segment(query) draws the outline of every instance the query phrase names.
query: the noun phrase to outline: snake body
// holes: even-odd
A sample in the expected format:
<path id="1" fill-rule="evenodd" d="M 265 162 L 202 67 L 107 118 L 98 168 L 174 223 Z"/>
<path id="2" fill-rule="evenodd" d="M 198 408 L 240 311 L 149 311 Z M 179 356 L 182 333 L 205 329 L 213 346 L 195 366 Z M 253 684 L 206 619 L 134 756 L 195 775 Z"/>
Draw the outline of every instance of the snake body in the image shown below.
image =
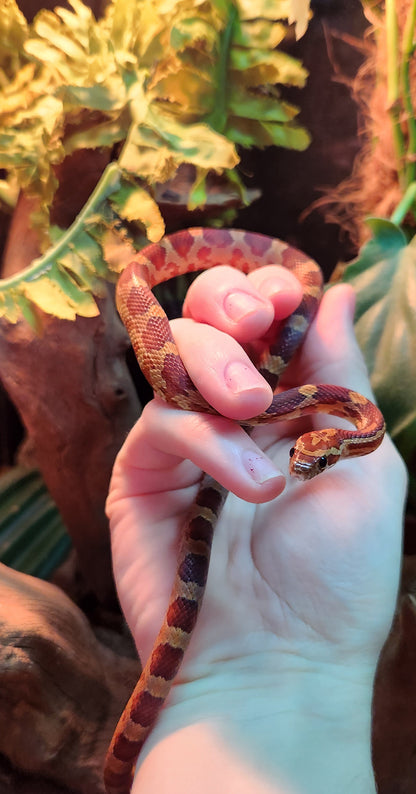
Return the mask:
<path id="1" fill-rule="evenodd" d="M 253 233 L 235 230 L 188 229 L 166 237 L 160 243 L 147 246 L 123 272 L 117 286 L 117 308 L 128 332 L 140 366 L 156 394 L 172 405 L 187 410 L 216 413 L 195 388 L 180 358 L 166 315 L 151 291 L 152 287 L 177 275 L 225 264 L 247 273 L 266 264 L 280 264 L 292 271 L 303 287 L 303 298 L 297 309 L 281 326 L 277 338 L 255 364 L 274 390 L 281 373 L 301 344 L 318 307 L 322 292 L 322 274 L 317 264 L 300 251 L 276 239 Z M 182 660 L 196 622 L 207 578 L 213 530 L 226 496 L 224 488 L 209 476 L 204 474 L 198 494 L 184 525 L 175 580 L 164 622 L 155 641 L 150 657 L 116 727 L 105 762 L 104 779 L 107 794 L 128 794 L 137 757 L 163 705 Z M 300 417 L 305 414 L 321 412 L 347 418 L 356 426 L 355 430 L 330 429 L 310 432 L 300 437 L 290 453 L 289 473 L 301 479 L 309 479 L 345 457 L 368 454 L 379 446 L 385 431 L 384 420 L 378 408 L 363 396 L 351 390 L 337 386 L 309 384 L 274 395 L 268 410 L 243 424 L 251 425 Z"/>

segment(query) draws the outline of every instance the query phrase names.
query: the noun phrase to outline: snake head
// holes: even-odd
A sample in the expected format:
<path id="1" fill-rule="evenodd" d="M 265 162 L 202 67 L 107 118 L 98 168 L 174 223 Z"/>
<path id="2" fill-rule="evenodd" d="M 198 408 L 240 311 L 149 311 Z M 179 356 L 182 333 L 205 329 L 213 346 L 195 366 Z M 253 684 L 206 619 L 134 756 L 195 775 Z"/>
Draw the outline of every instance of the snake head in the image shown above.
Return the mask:
<path id="1" fill-rule="evenodd" d="M 338 446 L 328 445 L 326 435 L 328 431 L 321 431 L 321 433 L 314 432 L 304 434 L 290 451 L 290 458 L 289 469 L 290 475 L 300 480 L 309 480 L 331 467 L 340 459 L 341 451 Z M 319 437 L 320 443 L 316 443 Z"/>

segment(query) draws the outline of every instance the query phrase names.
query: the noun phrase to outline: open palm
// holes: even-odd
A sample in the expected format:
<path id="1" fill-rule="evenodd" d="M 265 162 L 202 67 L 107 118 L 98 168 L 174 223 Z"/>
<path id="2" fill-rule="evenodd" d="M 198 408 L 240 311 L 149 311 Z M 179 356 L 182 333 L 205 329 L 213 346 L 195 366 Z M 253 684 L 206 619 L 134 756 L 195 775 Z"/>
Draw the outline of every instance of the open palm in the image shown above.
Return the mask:
<path id="1" fill-rule="evenodd" d="M 404 468 L 388 437 L 373 455 L 342 462 L 319 478 L 306 482 L 283 479 L 287 472 L 288 451 L 304 426 L 325 424 L 321 416 L 294 422 L 279 422 L 256 429 L 251 439 L 231 419 L 177 411 L 156 398 L 147 406 L 116 461 L 108 503 L 112 532 L 114 569 L 122 606 L 142 657 L 147 658 L 165 612 L 175 571 L 178 540 L 183 521 L 197 491 L 202 468 L 231 490 L 216 529 L 206 595 L 200 618 L 180 675 L 190 680 L 220 661 L 279 651 L 314 660 L 344 663 L 346 658 L 376 659 L 392 620 L 399 565 L 401 520 L 405 487 Z M 249 371 L 247 388 L 239 391 L 220 384 L 225 359 L 245 365 L 245 354 L 232 337 L 244 342 L 248 334 L 238 323 L 224 336 L 224 326 L 215 309 L 216 281 L 213 272 L 204 274 L 203 294 L 213 297 L 201 324 L 189 318 L 201 319 L 199 287 L 186 300 L 187 319 L 176 321 L 174 333 L 183 359 L 197 386 L 220 413 L 239 419 L 261 412 L 270 402 L 269 388 Z M 283 384 L 326 383 L 348 386 L 371 397 L 367 375 L 354 340 L 351 322 L 351 294 L 342 286 L 328 291 L 300 354 L 285 375 Z M 282 292 L 283 314 L 293 308 L 287 297 L 291 289 L 296 303 L 298 289 L 289 280 Z M 270 277 L 264 298 L 276 308 L 280 295 L 270 298 Z M 247 291 L 261 290 L 254 280 L 247 280 Z M 259 337 L 266 321 L 259 306 Z M 256 462 L 256 479 L 250 473 L 250 464 Z M 235 276 L 231 270 L 228 277 L 231 290 Z M 255 311 L 249 321 L 255 324 Z"/>

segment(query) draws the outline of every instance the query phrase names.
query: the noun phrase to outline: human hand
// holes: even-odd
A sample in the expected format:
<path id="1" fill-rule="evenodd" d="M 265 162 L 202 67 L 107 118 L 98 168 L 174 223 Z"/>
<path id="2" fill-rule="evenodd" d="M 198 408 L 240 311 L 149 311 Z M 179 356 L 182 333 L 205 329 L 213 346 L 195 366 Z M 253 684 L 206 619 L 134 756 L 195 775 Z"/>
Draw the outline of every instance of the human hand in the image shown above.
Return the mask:
<path id="1" fill-rule="evenodd" d="M 113 537 L 114 568 L 123 607 L 141 652 L 147 656 L 166 607 L 175 568 L 177 542 L 183 519 L 195 495 L 201 466 L 240 497 L 230 496 L 217 528 L 205 606 L 193 645 L 194 654 L 209 646 L 211 656 L 216 643 L 234 638 L 233 653 L 266 621 L 273 640 L 292 649 L 312 642 L 309 653 L 356 652 L 377 656 L 390 623 L 397 581 L 399 544 L 398 531 L 403 500 L 403 469 L 389 439 L 372 455 L 342 462 L 333 470 L 306 484 L 289 480 L 282 494 L 289 449 L 301 431 L 300 422 L 275 423 L 256 429 L 251 440 L 236 424 L 219 417 L 181 412 L 155 400 L 147 406 L 116 461 L 108 505 Z M 246 277 L 232 269 L 205 273 L 190 291 L 184 309 L 189 318 L 175 322 L 174 331 L 181 354 L 198 388 L 215 408 L 228 417 L 243 419 L 262 411 L 270 402 L 270 390 L 229 334 L 241 342 L 263 336 L 274 315 L 281 317 L 291 312 L 299 299 L 298 283 L 282 268 L 266 268 Z M 281 386 L 315 382 L 336 383 L 372 395 L 351 325 L 352 297 L 348 287 L 338 287 L 327 292 L 297 362 L 285 373 Z M 258 304 L 237 322 L 228 318 L 244 311 L 248 293 Z M 194 322 L 190 317 L 223 329 L 221 333 L 214 328 Z M 329 420 L 317 417 L 306 421 L 321 425 Z M 226 315 L 222 308 L 233 301 L 234 309 Z"/>
<path id="2" fill-rule="evenodd" d="M 320 668 L 342 678 L 346 676 L 371 684 L 377 658 L 392 619 L 399 569 L 401 522 L 405 485 L 404 468 L 388 437 L 372 455 L 340 462 L 335 468 L 310 482 L 285 481 L 289 449 L 305 427 L 332 424 L 335 420 L 319 417 L 258 427 L 251 438 L 231 419 L 241 420 L 265 410 L 271 399 L 269 387 L 253 369 L 238 342 L 264 338 L 274 317 L 285 317 L 299 301 L 299 287 L 285 270 L 267 267 L 246 278 L 235 271 L 210 271 L 199 277 L 188 294 L 184 310 L 188 318 L 174 322 L 174 335 L 188 371 L 202 394 L 223 416 L 219 417 L 178 411 L 155 399 L 147 406 L 116 460 L 108 504 L 112 533 L 114 567 L 121 603 L 143 660 L 148 656 L 165 612 L 175 569 L 178 539 L 183 519 L 196 494 L 202 468 L 232 490 L 215 532 L 207 591 L 199 621 L 177 680 L 183 684 L 179 697 L 186 701 L 187 682 L 216 677 L 216 688 L 220 693 L 225 669 L 235 674 L 243 668 L 262 673 L 269 692 L 288 664 L 294 671 Z M 352 332 L 352 295 L 348 287 L 335 287 L 326 294 L 302 350 L 283 377 L 280 387 L 323 382 L 347 386 L 371 397 L 367 375 Z M 243 293 L 256 297 L 254 310 L 232 322 L 222 309 L 234 305 L 234 316 L 244 309 Z"/>

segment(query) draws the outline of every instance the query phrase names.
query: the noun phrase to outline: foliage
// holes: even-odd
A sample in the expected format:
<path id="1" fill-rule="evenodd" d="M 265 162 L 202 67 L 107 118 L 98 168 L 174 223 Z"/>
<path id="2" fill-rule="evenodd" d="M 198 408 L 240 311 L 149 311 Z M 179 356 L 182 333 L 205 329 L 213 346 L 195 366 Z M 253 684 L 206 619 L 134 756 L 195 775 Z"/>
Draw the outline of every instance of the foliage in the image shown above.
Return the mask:
<path id="1" fill-rule="evenodd" d="M 17 322 L 22 314 L 35 330 L 40 330 L 40 317 L 36 307 L 61 319 L 74 320 L 77 315 L 88 317 L 97 316 L 99 311 L 95 298 L 105 294 L 104 279 L 110 279 L 136 254 L 131 239 L 120 220 L 120 212 L 129 212 L 129 185 L 122 181 L 121 173 L 116 164 L 111 164 L 105 171 L 98 185 L 76 220 L 66 232 L 57 235 L 57 241 L 44 256 L 35 261 L 23 273 L 3 280 L 0 285 L 0 313 L 10 322 Z M 148 226 L 150 237 L 164 226 L 156 205 L 152 200 L 148 208 L 149 194 L 138 185 L 131 188 L 134 203 L 141 191 L 144 197 L 142 215 L 142 222 Z"/>
<path id="2" fill-rule="evenodd" d="M 363 10 L 371 25 L 370 53 L 367 61 L 359 72 L 355 88 L 361 116 L 365 119 L 366 142 L 357 161 L 352 187 L 356 189 L 346 195 L 357 208 L 360 224 L 368 211 L 377 215 L 392 213 L 394 207 L 416 179 L 416 91 L 414 61 L 415 53 L 416 0 L 363 0 Z M 416 201 L 409 208 L 408 222 L 414 231 L 416 223 Z"/>
<path id="3" fill-rule="evenodd" d="M 388 161 L 391 180 L 400 187 L 398 205 L 389 219 L 372 217 L 365 221 L 373 236 L 362 248 L 356 260 L 348 265 L 343 274 L 343 280 L 353 285 L 357 294 L 356 334 L 371 376 L 372 387 L 386 420 L 388 430 L 407 464 L 410 476 L 410 501 L 416 507 L 416 241 L 414 234 L 416 211 L 416 138 L 414 70 L 416 0 L 386 0 L 384 4 L 363 0 L 364 10 L 373 25 L 372 32 L 376 50 L 372 63 L 375 70 L 373 91 L 385 85 L 387 103 L 372 103 L 373 116 L 369 116 L 366 128 L 368 143 L 364 150 L 366 161 L 361 176 L 377 174 L 379 162 L 377 148 L 382 138 L 391 139 L 393 159 Z M 383 200 L 382 186 L 388 191 L 389 183 L 381 172 L 376 199 L 377 203 Z"/>
<path id="4" fill-rule="evenodd" d="M 385 7 L 385 17 L 387 60 L 387 100 L 392 125 L 398 168 L 399 182 L 404 193 L 416 177 L 416 164 L 415 160 L 416 142 L 416 125 L 415 110 L 412 97 L 410 72 L 411 68 L 411 62 L 415 47 L 414 40 L 416 20 L 416 0 L 409 0 L 402 32 L 400 28 L 398 18 L 399 7 L 394 0 L 386 0 Z"/>
<path id="5" fill-rule="evenodd" d="M 416 289 L 416 238 L 409 242 L 400 227 L 390 220 L 373 218 L 366 220 L 373 233 L 373 237 L 362 249 L 357 259 L 347 267 L 343 279 L 355 288 L 357 298 L 355 331 L 369 370 L 374 391 L 392 437 L 411 471 L 416 463 Z"/>
<path id="6" fill-rule="evenodd" d="M 39 472 L 35 469 L 17 466 L 0 475 L 0 562 L 24 573 L 46 579 L 50 578 L 56 569 L 65 559 L 71 546 L 71 542 L 60 515 L 49 494 Z"/>
<path id="7" fill-rule="evenodd" d="M 190 208 L 204 205 L 206 175 L 213 170 L 228 175 L 245 200 L 244 188 L 236 168 L 239 158 L 236 146 L 284 146 L 301 150 L 309 145 L 308 133 L 296 122 L 297 108 L 282 98 L 279 85 L 303 87 L 307 74 L 299 62 L 277 48 L 288 32 L 288 20 L 295 23 L 299 33 L 305 29 L 309 12 L 309 0 L 258 0 L 254 6 L 249 0 L 112 0 L 98 22 L 81 0 L 70 0 L 71 9 L 41 10 L 29 26 L 13 0 L 5 0 L 0 9 L 0 166 L 6 174 L 0 186 L 2 204 L 12 207 L 20 190 L 37 199 L 38 211 L 31 217 L 47 253 L 21 276 L 5 280 L 0 286 L 0 314 L 14 323 L 22 311 L 34 323 L 33 304 L 60 317 L 89 316 L 97 311 L 91 290 L 97 290 L 97 275 L 107 276 L 115 261 L 98 262 L 108 249 L 111 235 L 120 243 L 127 238 L 126 222 L 135 221 L 151 241 L 160 239 L 165 228 L 152 192 L 155 185 L 172 177 L 180 164 L 189 163 L 195 167 L 195 184 L 190 196 Z M 62 236 L 62 230 L 50 228 L 49 212 L 57 186 L 56 167 L 73 151 L 100 147 L 118 153 L 118 159 L 102 177 L 94 196 L 70 230 Z"/>

